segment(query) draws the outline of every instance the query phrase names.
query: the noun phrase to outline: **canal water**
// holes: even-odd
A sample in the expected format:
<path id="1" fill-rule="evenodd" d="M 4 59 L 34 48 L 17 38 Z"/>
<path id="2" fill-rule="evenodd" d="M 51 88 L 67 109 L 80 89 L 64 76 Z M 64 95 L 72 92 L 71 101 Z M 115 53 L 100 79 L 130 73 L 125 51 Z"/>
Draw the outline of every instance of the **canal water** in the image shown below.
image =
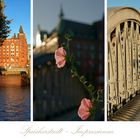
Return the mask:
<path id="1" fill-rule="evenodd" d="M 7 76 L 0 76 L 0 121 L 29 121 L 30 119 L 30 87 L 28 86 L 21 86 L 21 76 L 19 75 L 11 75 Z"/>

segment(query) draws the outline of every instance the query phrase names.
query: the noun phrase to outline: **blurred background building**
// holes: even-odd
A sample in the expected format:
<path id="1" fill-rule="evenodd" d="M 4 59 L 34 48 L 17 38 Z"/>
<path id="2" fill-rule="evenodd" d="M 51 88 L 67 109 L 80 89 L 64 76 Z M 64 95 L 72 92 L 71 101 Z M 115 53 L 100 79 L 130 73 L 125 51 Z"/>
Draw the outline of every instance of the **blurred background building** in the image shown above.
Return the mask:
<path id="1" fill-rule="evenodd" d="M 54 53 L 57 48 L 63 44 L 67 44 L 65 37 L 66 34 L 68 34 L 73 38 L 69 43 L 71 53 L 73 53 L 78 70 L 80 74 L 85 76 L 89 82 L 93 84 L 96 90 L 104 88 L 104 18 L 95 22 L 91 24 L 84 23 L 68 19 L 66 19 L 64 13 L 63 8 L 61 5 L 58 22 L 53 30 L 49 32 L 45 30 L 41 30 L 41 28 L 39 25 L 35 37 L 35 43 L 33 52 L 34 54 L 34 120 L 80 120 L 77 115 L 78 108 L 80 104 L 81 99 L 84 97 L 89 97 L 88 93 L 82 86 L 79 81 L 71 77 L 70 70 L 68 66 L 61 70 L 56 68 L 54 57 Z M 101 95 L 99 108 L 96 115 L 95 120 L 103 120 L 104 116 L 102 111 L 103 105 L 103 98 L 104 96 L 102 92 Z"/>

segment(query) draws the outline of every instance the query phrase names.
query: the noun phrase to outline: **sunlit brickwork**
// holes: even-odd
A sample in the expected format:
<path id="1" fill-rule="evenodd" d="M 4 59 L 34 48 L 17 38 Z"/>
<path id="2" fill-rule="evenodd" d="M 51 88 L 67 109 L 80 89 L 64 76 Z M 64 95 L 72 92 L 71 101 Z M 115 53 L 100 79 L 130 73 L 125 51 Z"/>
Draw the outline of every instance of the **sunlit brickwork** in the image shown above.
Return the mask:
<path id="1" fill-rule="evenodd" d="M 25 68 L 27 64 L 28 60 L 28 47 L 26 39 L 25 34 L 23 31 L 22 26 L 20 26 L 19 32 L 17 36 L 14 34 L 13 38 L 7 39 L 3 42 L 3 44 L 0 48 L 0 67 L 2 67 L 6 69 L 11 68 Z"/>

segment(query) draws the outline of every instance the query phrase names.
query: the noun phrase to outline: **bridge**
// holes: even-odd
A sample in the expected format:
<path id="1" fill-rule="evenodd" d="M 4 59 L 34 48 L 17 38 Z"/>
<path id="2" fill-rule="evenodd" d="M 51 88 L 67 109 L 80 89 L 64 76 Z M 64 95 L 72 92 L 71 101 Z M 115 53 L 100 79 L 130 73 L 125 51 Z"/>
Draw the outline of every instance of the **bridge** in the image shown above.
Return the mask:
<path id="1" fill-rule="evenodd" d="M 20 74 L 24 73 L 29 74 L 30 72 L 29 73 L 29 68 L 9 68 L 11 69 L 6 69 L 1 71 L 2 75 L 16 74 Z"/>
<path id="2" fill-rule="evenodd" d="M 107 58 L 108 66 L 108 71 L 107 92 L 108 93 L 107 100 L 107 110 L 108 120 L 135 120 L 134 115 L 139 108 L 140 96 L 139 98 L 140 88 L 140 13 L 136 9 L 128 7 L 114 7 L 108 9 L 107 26 L 107 32 L 108 54 L 108 60 Z M 129 115 L 132 113 L 133 111 L 133 115 Z M 113 119 L 114 117 L 118 119 Z M 129 110 L 131 107 L 131 111 Z M 130 113 L 128 116 L 128 112 Z M 140 116 L 139 119 L 140 121 Z"/>

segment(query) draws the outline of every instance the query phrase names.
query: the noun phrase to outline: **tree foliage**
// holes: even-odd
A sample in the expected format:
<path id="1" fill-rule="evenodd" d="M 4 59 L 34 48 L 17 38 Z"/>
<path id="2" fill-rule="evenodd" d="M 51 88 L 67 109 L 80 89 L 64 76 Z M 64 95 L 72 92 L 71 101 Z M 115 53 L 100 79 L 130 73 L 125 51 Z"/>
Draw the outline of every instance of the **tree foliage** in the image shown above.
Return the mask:
<path id="1" fill-rule="evenodd" d="M 11 22 L 11 20 L 7 20 L 7 16 L 5 16 L 3 11 L 4 7 L 1 6 L 1 3 L 0 6 L 0 46 L 1 46 L 3 42 L 8 36 L 10 32 L 10 28 L 9 25 Z"/>

